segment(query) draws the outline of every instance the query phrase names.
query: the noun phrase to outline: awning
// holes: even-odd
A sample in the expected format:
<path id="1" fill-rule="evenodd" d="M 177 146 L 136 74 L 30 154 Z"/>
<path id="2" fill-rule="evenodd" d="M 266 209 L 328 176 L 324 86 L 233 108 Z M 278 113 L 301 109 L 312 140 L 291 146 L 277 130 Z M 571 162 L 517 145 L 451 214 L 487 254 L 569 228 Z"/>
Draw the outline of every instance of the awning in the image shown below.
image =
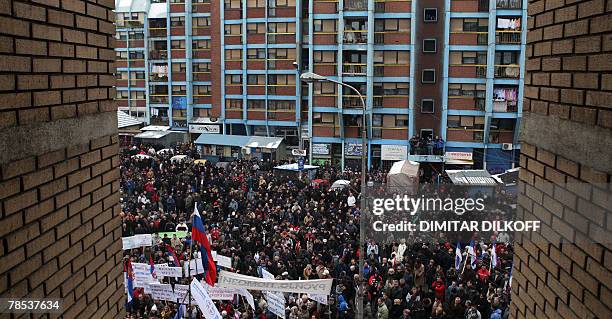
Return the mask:
<path id="1" fill-rule="evenodd" d="M 143 123 L 143 122 L 133 117 L 122 111 L 118 110 L 117 113 L 118 124 L 118 128 L 131 127 L 129 126 L 139 125 Z"/>
<path id="2" fill-rule="evenodd" d="M 158 139 L 163 137 L 171 133 L 170 131 L 146 131 L 134 136 L 135 138 L 148 139 Z"/>
<path id="3" fill-rule="evenodd" d="M 170 127 L 168 126 L 148 125 L 150 126 L 146 126 L 140 129 L 142 131 L 166 131 L 170 130 Z"/>
<path id="4" fill-rule="evenodd" d="M 496 180 L 485 170 L 446 170 L 447 175 L 455 185 L 470 185 L 489 186 L 493 186 L 497 184 Z"/>
<path id="5" fill-rule="evenodd" d="M 445 164 L 454 165 L 473 165 L 474 163 L 474 162 L 470 160 L 454 159 L 447 159 L 446 161 L 445 159 Z"/>
<path id="6" fill-rule="evenodd" d="M 148 16 L 146 17 L 151 18 L 166 18 L 167 16 L 167 5 L 164 1 L 164 3 L 152 3 L 149 9 Z"/>
<path id="7" fill-rule="evenodd" d="M 121 13 L 138 12 L 146 12 L 147 4 L 147 0 L 115 0 L 115 12 Z"/>
<path id="8" fill-rule="evenodd" d="M 196 139 L 195 144 L 214 145 L 228 146 L 245 147 L 257 148 L 274 149 L 278 149 L 284 138 L 272 137 L 251 136 L 231 135 L 207 134 L 202 134 Z"/>
<path id="9" fill-rule="evenodd" d="M 297 163 L 293 163 L 291 164 L 287 164 L 274 167 L 274 169 L 292 171 L 299 171 L 299 167 Z M 316 166 L 310 165 L 305 164 L 303 169 L 306 170 L 315 169 L 319 167 L 320 166 Z"/>

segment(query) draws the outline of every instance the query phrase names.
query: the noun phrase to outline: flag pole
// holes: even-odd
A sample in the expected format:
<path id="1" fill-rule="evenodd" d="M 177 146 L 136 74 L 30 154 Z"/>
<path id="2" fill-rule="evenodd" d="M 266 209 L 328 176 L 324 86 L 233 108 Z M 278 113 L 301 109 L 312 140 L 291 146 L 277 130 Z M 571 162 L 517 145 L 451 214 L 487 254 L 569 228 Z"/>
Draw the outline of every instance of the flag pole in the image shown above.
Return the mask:
<path id="1" fill-rule="evenodd" d="M 193 234 L 190 241 L 189 255 L 187 269 L 189 281 L 188 283 L 189 287 L 188 292 L 188 299 L 189 297 L 188 304 L 188 310 L 187 308 L 188 317 L 191 318 L 192 312 L 191 301 L 192 297 L 191 290 L 191 284 L 192 278 L 191 274 L 190 263 L 192 258 L 193 250 Z M 191 221 L 193 226 L 193 219 L 194 215 L 192 213 L 191 217 Z M 197 273 L 197 258 L 196 260 L 196 275 Z"/>

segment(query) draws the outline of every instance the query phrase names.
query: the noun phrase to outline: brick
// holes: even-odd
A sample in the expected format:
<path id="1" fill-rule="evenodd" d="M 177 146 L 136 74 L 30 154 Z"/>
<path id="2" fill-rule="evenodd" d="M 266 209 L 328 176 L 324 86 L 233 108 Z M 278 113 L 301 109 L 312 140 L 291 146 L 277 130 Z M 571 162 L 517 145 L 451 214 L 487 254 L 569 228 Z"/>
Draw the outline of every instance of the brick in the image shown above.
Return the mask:
<path id="1" fill-rule="evenodd" d="M 588 59 L 589 72 L 590 71 L 612 71 L 612 54 L 598 54 L 596 55 L 590 55 Z"/>
<path id="2" fill-rule="evenodd" d="M 43 250 L 43 262 L 46 263 L 51 260 L 58 256 L 61 253 L 65 251 L 69 248 L 69 239 L 70 238 L 66 237 L 65 238 L 56 240 L 56 241 L 51 244 L 47 249 Z"/>
<path id="3" fill-rule="evenodd" d="M 599 52 L 601 49 L 601 36 L 591 36 L 589 37 L 580 37 L 575 40 L 575 53 L 588 53 Z"/>
<path id="4" fill-rule="evenodd" d="M 598 114 L 597 118 L 598 120 L 597 125 L 607 128 L 612 128 L 612 111 L 604 110 L 598 110 Z"/>
<path id="5" fill-rule="evenodd" d="M 45 183 L 53 179 L 53 172 L 52 168 L 45 168 L 47 169 L 40 170 L 26 175 L 22 178 L 24 190 L 28 190 L 29 189 Z"/>
<path id="6" fill-rule="evenodd" d="M 575 19 L 577 15 L 577 7 L 578 6 L 575 5 L 571 6 L 565 6 L 555 10 L 555 23 L 570 21 Z"/>
<path id="7" fill-rule="evenodd" d="M 564 31 L 566 37 L 571 37 L 579 35 L 587 34 L 589 25 L 588 20 L 581 20 L 572 22 L 565 24 Z"/>
<path id="8" fill-rule="evenodd" d="M 563 89 L 562 91 L 561 89 L 561 102 L 564 103 L 579 105 L 583 105 L 584 103 L 584 91 L 580 90 L 567 89 Z"/>
<path id="9" fill-rule="evenodd" d="M 61 60 L 59 59 L 39 58 L 35 58 L 32 62 L 34 72 L 61 72 Z"/>
<path id="10" fill-rule="evenodd" d="M 28 258 L 39 252 L 43 249 L 51 245 L 55 240 L 55 231 L 50 231 L 45 233 L 44 233 L 28 242 L 26 246 L 26 254 Z"/>
<path id="11" fill-rule="evenodd" d="M 20 213 L 16 213 L 3 218 L 2 220 L 2 224 L 3 226 L 0 230 L 0 236 L 4 236 L 14 230 L 17 229 L 21 228 L 23 225 L 23 215 Z M 3 249 L 4 251 L 4 246 Z"/>
<path id="12" fill-rule="evenodd" d="M 63 42 L 76 43 L 85 44 L 87 43 L 86 32 L 81 31 L 67 28 L 63 28 L 62 30 L 63 38 Z"/>
<path id="13" fill-rule="evenodd" d="M 0 55 L 0 71 L 15 72 L 31 72 L 31 62 L 30 64 L 31 59 L 30 57 L 16 56 Z"/>
<path id="14" fill-rule="evenodd" d="M 38 55 L 43 55 L 41 56 L 47 55 L 47 43 L 43 41 L 33 40 L 20 39 L 16 39 L 15 42 L 16 48 L 15 52 L 19 54 Z"/>
<path id="15" fill-rule="evenodd" d="M 66 118 L 76 117 L 76 106 L 74 105 L 57 105 L 59 106 L 55 106 L 51 107 L 51 119 L 54 120 Z"/>
<path id="16" fill-rule="evenodd" d="M 75 0 L 62 0 L 61 5 L 62 9 L 64 9 L 68 11 L 72 11 L 78 13 L 83 13 L 85 10 L 85 5 L 83 1 Z"/>
<path id="17" fill-rule="evenodd" d="M 25 254 L 24 249 L 19 249 L 7 254 L 6 254 L 1 257 L 0 258 L 0 273 L 6 273 L 7 270 L 11 269 L 25 260 Z"/>
<path id="18" fill-rule="evenodd" d="M 17 125 L 17 121 L 16 112 L 0 112 L 0 129 L 9 128 Z"/>
<path id="19" fill-rule="evenodd" d="M 599 82 L 598 78 L 598 74 L 590 73 L 574 73 L 573 87 L 578 88 L 589 88 L 594 89 L 598 88 L 598 84 Z"/>
<path id="20" fill-rule="evenodd" d="M 42 106 L 53 105 L 61 103 L 61 95 L 59 91 L 36 91 L 38 92 L 33 92 L 33 105 L 36 106 Z"/>
<path id="21" fill-rule="evenodd" d="M 604 0 L 590 0 L 592 1 L 583 2 L 578 5 L 578 13 L 577 17 L 582 18 L 591 16 L 603 13 L 605 12 L 604 10 L 605 4 Z"/>
<path id="22" fill-rule="evenodd" d="M 608 107 L 610 104 L 610 100 L 612 97 L 612 92 L 594 91 L 587 91 L 586 98 L 586 103 L 584 104 L 591 106 L 595 106 Z"/>
<path id="23" fill-rule="evenodd" d="M 41 219 L 41 230 L 42 232 L 46 232 L 54 227 L 67 218 L 67 208 L 63 207 L 65 208 L 61 208 L 54 212 L 48 215 Z"/>
<path id="24" fill-rule="evenodd" d="M 57 10 L 49 9 L 47 15 L 48 13 L 48 22 L 52 24 L 60 25 L 65 26 L 70 26 L 70 27 L 74 26 L 74 15 L 70 13 L 62 11 Z"/>
<path id="25" fill-rule="evenodd" d="M 25 125 L 34 123 L 45 122 L 50 120 L 49 109 L 47 108 L 36 108 L 34 109 L 27 109 L 18 111 L 18 118 L 20 125 Z"/>
<path id="26" fill-rule="evenodd" d="M 45 24 L 40 24 L 32 23 L 32 36 L 33 38 L 49 40 L 56 41 L 61 41 L 61 28 L 52 26 Z"/>
<path id="27" fill-rule="evenodd" d="M 25 37 L 30 37 L 30 22 L 19 19 L 12 18 L 3 16 L 0 16 L 0 26 L 3 34 L 11 35 Z"/>
<path id="28" fill-rule="evenodd" d="M 28 90 L 45 89 L 49 87 L 49 81 L 46 75 L 24 75 L 26 74 L 17 76 L 17 85 L 20 90 Z"/>
<path id="29" fill-rule="evenodd" d="M 560 39 L 558 40 L 553 42 L 552 45 L 552 54 L 556 55 L 559 54 L 566 54 L 573 53 L 574 45 L 574 40 L 572 39 Z"/>
<path id="30" fill-rule="evenodd" d="M 609 32 L 612 31 L 612 16 L 611 14 L 607 14 L 607 15 L 595 17 L 590 18 L 590 32 L 593 33 Z"/>
<path id="31" fill-rule="evenodd" d="M 595 125 L 596 123 L 596 111 L 597 110 L 583 107 L 572 107 L 571 112 L 571 120 L 591 125 Z"/>
<path id="32" fill-rule="evenodd" d="M 32 190 L 27 192 L 23 192 L 16 196 L 10 198 L 4 202 L 4 209 L 5 215 L 9 215 L 32 205 L 36 203 L 37 199 L 37 194 L 36 190 Z"/>
<path id="33" fill-rule="evenodd" d="M 585 71 L 586 69 L 586 65 L 587 57 L 585 56 L 570 56 L 568 57 L 563 57 L 563 70 L 578 71 Z"/>

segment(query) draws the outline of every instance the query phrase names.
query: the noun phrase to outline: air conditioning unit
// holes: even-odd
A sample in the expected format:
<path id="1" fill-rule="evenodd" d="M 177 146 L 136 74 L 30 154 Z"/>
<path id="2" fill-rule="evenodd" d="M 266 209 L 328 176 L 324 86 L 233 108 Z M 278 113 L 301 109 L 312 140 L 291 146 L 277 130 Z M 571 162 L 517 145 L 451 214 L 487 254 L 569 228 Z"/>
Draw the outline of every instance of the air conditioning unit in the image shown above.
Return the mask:
<path id="1" fill-rule="evenodd" d="M 513 144 L 511 143 L 503 143 L 502 146 L 502 150 L 506 150 L 506 151 L 514 149 L 513 148 Z"/>

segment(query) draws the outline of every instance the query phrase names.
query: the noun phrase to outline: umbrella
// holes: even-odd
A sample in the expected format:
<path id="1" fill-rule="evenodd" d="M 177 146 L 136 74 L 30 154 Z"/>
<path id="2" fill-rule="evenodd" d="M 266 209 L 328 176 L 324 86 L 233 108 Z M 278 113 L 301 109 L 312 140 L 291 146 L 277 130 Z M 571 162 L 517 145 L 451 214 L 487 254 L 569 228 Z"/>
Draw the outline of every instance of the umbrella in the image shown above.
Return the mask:
<path id="1" fill-rule="evenodd" d="M 157 150 L 157 154 L 161 155 L 162 154 L 173 153 L 173 150 L 168 148 L 164 148 L 166 149 L 162 149 L 158 151 Z"/>
<path id="2" fill-rule="evenodd" d="M 350 184 L 351 183 L 347 180 L 338 180 L 334 182 L 331 187 L 332 191 L 334 189 L 341 189 L 349 186 Z"/>
<path id="3" fill-rule="evenodd" d="M 176 155 L 174 156 L 170 159 L 172 163 L 173 162 L 179 162 L 184 161 L 187 157 L 187 155 Z"/>
<path id="4" fill-rule="evenodd" d="M 194 164 L 199 165 L 199 164 L 203 165 L 208 161 L 204 159 L 198 159 L 194 161 Z"/>
<path id="5" fill-rule="evenodd" d="M 144 154 L 136 154 L 138 155 L 133 155 L 132 158 L 141 159 L 150 159 L 151 157 L 151 156 Z"/>

